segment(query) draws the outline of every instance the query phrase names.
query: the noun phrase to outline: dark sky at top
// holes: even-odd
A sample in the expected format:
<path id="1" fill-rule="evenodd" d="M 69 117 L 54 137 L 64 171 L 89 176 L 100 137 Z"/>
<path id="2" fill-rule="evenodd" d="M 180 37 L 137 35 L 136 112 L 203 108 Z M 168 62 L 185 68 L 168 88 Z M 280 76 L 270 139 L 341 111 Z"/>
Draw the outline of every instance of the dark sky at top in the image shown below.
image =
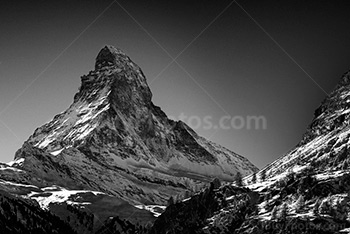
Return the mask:
<path id="1" fill-rule="evenodd" d="M 120 48 L 132 58 L 144 71 L 153 94 L 153 101 L 175 120 L 187 115 L 184 120 L 194 127 L 199 134 L 246 157 L 256 165 L 262 167 L 280 156 L 298 143 L 311 120 L 315 109 L 337 83 L 341 75 L 350 68 L 350 5 L 345 1 L 237 1 L 246 11 L 230 0 L 214 1 L 132 1 L 120 0 L 109 7 L 111 0 L 79 1 L 66 0 L 54 1 L 47 0 L 19 1 L 1 1 L 0 11 L 0 161 L 11 161 L 16 151 L 35 129 L 51 119 L 54 115 L 63 111 L 71 104 L 80 84 L 80 76 L 93 69 L 96 55 L 106 43 Z M 218 125 L 220 119 L 227 114 L 244 121 L 249 116 L 263 116 L 267 121 L 267 129 L 248 129 L 245 125 L 241 128 L 220 129 L 209 128 L 204 124 L 198 124 L 198 120 L 202 121 L 209 116 L 213 125 Z M 171 57 L 178 57 L 173 64 Z"/>

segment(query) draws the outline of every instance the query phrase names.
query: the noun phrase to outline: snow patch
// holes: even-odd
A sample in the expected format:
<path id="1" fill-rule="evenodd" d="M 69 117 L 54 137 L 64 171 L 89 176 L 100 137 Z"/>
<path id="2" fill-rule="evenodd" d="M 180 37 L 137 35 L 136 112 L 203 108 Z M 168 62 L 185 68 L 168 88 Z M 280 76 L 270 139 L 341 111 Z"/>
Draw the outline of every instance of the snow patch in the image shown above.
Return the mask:
<path id="1" fill-rule="evenodd" d="M 67 204 L 86 205 L 90 204 L 92 203 L 86 202 L 81 202 L 71 201 L 69 200 L 70 196 L 75 195 L 81 193 L 93 193 L 94 195 L 103 194 L 105 193 L 95 191 L 83 190 L 67 190 L 63 188 L 57 186 L 53 186 L 51 187 L 42 188 L 43 192 L 45 193 L 32 192 L 31 194 L 27 195 L 28 198 L 36 200 L 39 204 L 42 209 L 49 209 L 49 205 L 52 203 L 61 203 L 66 202 Z"/>
<path id="2" fill-rule="evenodd" d="M 150 211 L 153 215 L 155 217 L 157 217 L 161 215 L 164 211 L 166 208 L 166 206 L 154 205 L 135 205 L 136 208 Z M 161 213 L 160 211 L 161 209 Z"/>
<path id="3" fill-rule="evenodd" d="M 7 181 L 0 179 L 0 184 L 8 185 L 13 186 L 22 187 L 31 188 L 35 188 L 37 189 L 38 187 L 33 185 L 21 184 L 8 181 Z"/>
<path id="4" fill-rule="evenodd" d="M 56 156 L 61 153 L 64 149 L 65 148 L 51 152 L 50 153 L 51 155 Z"/>
<path id="5" fill-rule="evenodd" d="M 7 163 L 5 163 L 11 167 L 16 164 L 21 166 L 25 160 L 24 158 L 21 158 L 17 159 L 13 161 L 11 161 Z"/>

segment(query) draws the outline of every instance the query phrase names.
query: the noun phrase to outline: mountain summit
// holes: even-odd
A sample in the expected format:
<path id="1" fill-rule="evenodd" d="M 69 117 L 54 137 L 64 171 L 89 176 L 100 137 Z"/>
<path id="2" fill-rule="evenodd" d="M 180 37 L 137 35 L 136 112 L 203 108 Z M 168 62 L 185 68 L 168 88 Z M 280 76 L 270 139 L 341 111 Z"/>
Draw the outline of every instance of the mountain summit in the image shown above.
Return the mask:
<path id="1" fill-rule="evenodd" d="M 96 56 L 95 70 L 99 69 L 105 66 L 118 65 L 124 64 L 128 61 L 130 61 L 130 58 L 123 52 L 119 49 L 115 47 L 108 45 L 106 45 L 106 46 L 102 48 L 98 54 L 97 58 Z"/>
<path id="2" fill-rule="evenodd" d="M 55 116 L 51 121 L 36 129 L 15 156 L 15 162 L 21 162 L 18 167 L 29 173 L 32 178 L 30 182 L 39 185 L 48 185 L 53 184 L 72 189 L 89 189 L 103 192 L 116 196 L 133 204 L 146 204 L 163 203 L 172 195 L 190 191 L 215 177 L 225 180 L 232 181 L 235 175 L 239 172 L 245 176 L 257 170 L 247 159 L 219 145 L 209 141 L 199 136 L 188 126 L 184 122 L 170 120 L 163 111 L 152 103 L 152 94 L 142 70 L 122 51 L 112 46 L 106 46 L 98 53 L 94 70 L 81 77 L 81 86 L 78 93 L 74 97 L 74 102 L 67 110 Z"/>

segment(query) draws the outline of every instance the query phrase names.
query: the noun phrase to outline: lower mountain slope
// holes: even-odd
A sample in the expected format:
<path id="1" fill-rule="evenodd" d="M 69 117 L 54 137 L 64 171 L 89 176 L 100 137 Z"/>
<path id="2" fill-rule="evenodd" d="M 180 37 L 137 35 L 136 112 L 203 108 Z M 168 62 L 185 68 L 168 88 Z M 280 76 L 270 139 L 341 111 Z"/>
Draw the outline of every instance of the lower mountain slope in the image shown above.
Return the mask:
<path id="1" fill-rule="evenodd" d="M 331 172 L 320 172 L 316 168 L 306 167 L 295 167 L 294 169 L 261 181 L 259 177 L 257 182 L 241 186 L 234 184 L 225 184 L 221 186 L 217 183 L 212 183 L 209 187 L 187 199 L 169 205 L 147 233 L 157 234 L 164 233 L 181 233 L 188 234 L 192 233 L 209 234 L 253 234 L 274 233 L 278 234 L 287 233 L 327 234 L 334 233 L 350 233 L 350 170 L 335 170 Z"/>
<path id="2" fill-rule="evenodd" d="M 0 233 L 13 234 L 24 233 L 33 234 L 59 233 L 73 234 L 77 234 L 70 225 L 48 211 L 43 210 L 34 202 L 30 200 L 18 198 L 6 192 L 0 190 Z"/>

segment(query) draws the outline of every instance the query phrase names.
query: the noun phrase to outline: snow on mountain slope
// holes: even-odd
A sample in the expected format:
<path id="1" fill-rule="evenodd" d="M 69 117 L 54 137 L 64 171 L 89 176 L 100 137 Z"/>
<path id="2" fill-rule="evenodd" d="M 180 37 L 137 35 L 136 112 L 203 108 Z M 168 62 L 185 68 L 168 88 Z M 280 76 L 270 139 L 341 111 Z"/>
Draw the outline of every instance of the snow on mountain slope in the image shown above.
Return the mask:
<path id="1" fill-rule="evenodd" d="M 31 204 L 37 209 L 40 207 L 42 214 L 46 212 L 51 215 L 53 214 L 63 220 L 68 221 L 71 227 L 79 233 L 93 233 L 104 225 L 104 221 L 111 217 L 118 217 L 125 219 L 129 222 L 141 224 L 151 222 L 155 219 L 155 216 L 159 215 L 162 211 L 161 207 L 153 206 L 142 206 L 141 208 L 135 207 L 123 200 L 118 198 L 98 191 L 82 190 L 71 190 L 58 186 L 54 185 L 47 187 L 40 187 L 28 184 L 17 183 L 0 179 L 0 215 L 7 217 L 9 216 L 9 209 L 5 210 L 5 206 L 13 206 L 17 200 Z M 2 196 L 4 194 L 13 196 L 10 204 L 5 202 Z M 30 219 L 34 217 L 32 212 L 29 212 L 30 215 L 26 218 Z M 20 215 L 17 211 L 17 218 L 22 220 Z M 3 205 L 4 211 L 1 210 Z M 19 210 L 24 211 L 20 207 Z"/>
<path id="2" fill-rule="evenodd" d="M 294 149 L 268 165 L 259 172 L 258 177 L 262 172 L 268 176 L 272 175 L 279 174 L 287 170 L 293 170 L 294 167 L 303 166 L 317 166 L 318 170 L 328 170 L 347 169 L 350 162 L 348 157 L 350 140 L 350 84 L 349 79 L 350 75 L 350 71 L 344 74 L 336 88 L 321 104 L 316 110 L 314 114 L 314 118 L 309 126 L 300 143 Z M 250 175 L 247 180 L 251 179 Z"/>
<path id="3" fill-rule="evenodd" d="M 146 205 L 148 206 L 142 205 L 136 205 L 135 207 L 139 209 L 147 210 L 151 212 L 152 212 L 152 215 L 153 213 L 154 217 L 156 217 L 160 216 L 162 212 L 166 209 L 166 206 L 152 205 Z"/>
<path id="4" fill-rule="evenodd" d="M 336 170 L 323 172 L 311 169 L 307 166 L 299 166 L 291 170 L 272 176 L 263 181 L 249 184 L 239 187 L 232 183 L 223 185 L 218 188 L 214 187 L 214 183 L 204 190 L 183 201 L 178 201 L 171 205 L 160 215 L 151 229 L 151 233 L 199 233 L 216 234 L 243 233 L 247 234 L 264 233 L 306 233 L 310 234 L 331 233 L 344 233 L 350 225 L 349 215 L 350 211 L 350 170 Z"/>
<path id="5" fill-rule="evenodd" d="M 83 142 L 83 139 L 94 129 L 98 126 L 98 116 L 109 108 L 108 95 L 111 93 L 108 90 L 108 80 L 102 79 L 107 73 L 96 73 L 96 79 L 101 79 L 101 82 L 105 82 L 106 87 L 97 86 L 92 90 L 71 105 L 68 110 L 56 116 L 53 120 L 46 124 L 41 128 L 37 129 L 35 133 L 35 139 L 30 139 L 29 142 L 35 142 L 34 145 L 39 148 L 43 148 L 55 155 L 56 155 L 65 148 L 72 146 L 74 142 Z M 42 131 L 49 130 L 49 134 Z"/>
<path id="6" fill-rule="evenodd" d="M 16 159 L 7 163 L 6 164 L 11 167 L 15 165 L 20 166 L 23 164 L 24 160 L 24 158 L 18 158 L 20 159 Z"/>
<path id="7" fill-rule="evenodd" d="M 95 191 L 81 190 L 69 190 L 56 186 L 50 186 L 52 187 L 41 188 L 42 192 L 31 192 L 30 194 L 26 195 L 26 197 L 37 201 L 43 209 L 49 209 L 50 204 L 57 203 L 64 203 L 64 202 L 70 205 L 75 205 L 80 207 L 84 207 L 84 205 L 88 205 L 92 203 L 88 201 L 81 201 L 81 195 L 85 193 L 90 193 L 96 196 L 103 193 Z"/>

